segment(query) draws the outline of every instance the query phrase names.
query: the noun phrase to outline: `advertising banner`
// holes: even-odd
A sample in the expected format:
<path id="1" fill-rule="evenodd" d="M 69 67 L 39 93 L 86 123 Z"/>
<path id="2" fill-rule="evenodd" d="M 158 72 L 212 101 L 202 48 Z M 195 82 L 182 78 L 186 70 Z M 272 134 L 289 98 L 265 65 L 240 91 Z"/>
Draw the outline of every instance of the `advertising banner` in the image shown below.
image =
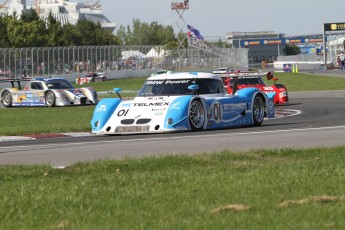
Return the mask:
<path id="1" fill-rule="evenodd" d="M 324 26 L 324 31 L 338 31 L 345 30 L 345 22 L 341 23 L 325 23 Z"/>
<path id="2" fill-rule="evenodd" d="M 322 37 L 310 36 L 307 36 L 303 37 L 293 37 L 289 38 L 273 39 L 265 39 L 245 40 L 241 40 L 241 45 L 242 47 L 249 46 L 268 45 L 276 45 L 295 44 L 304 44 L 313 43 L 313 44 L 317 43 L 321 43 L 323 42 L 323 38 Z"/>

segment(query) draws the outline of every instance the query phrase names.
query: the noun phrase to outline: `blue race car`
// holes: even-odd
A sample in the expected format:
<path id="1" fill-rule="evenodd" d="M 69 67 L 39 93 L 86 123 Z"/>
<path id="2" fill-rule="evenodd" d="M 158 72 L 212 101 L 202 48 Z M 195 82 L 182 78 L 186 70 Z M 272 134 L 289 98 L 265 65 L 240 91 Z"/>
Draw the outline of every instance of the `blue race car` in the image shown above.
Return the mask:
<path id="1" fill-rule="evenodd" d="M 267 94 L 256 88 L 246 88 L 239 90 L 234 90 L 235 94 L 228 94 L 224 87 L 222 79 L 217 74 L 198 72 L 185 72 L 181 73 L 170 73 L 153 76 L 148 78 L 137 95 L 133 100 L 122 100 L 119 89 L 113 89 L 119 96 L 119 98 L 109 98 L 103 99 L 97 104 L 91 121 L 92 133 L 99 134 L 119 134 L 160 132 L 193 131 L 245 126 L 260 126 L 266 117 L 270 118 L 274 118 L 274 102 L 273 104 L 274 93 Z"/>

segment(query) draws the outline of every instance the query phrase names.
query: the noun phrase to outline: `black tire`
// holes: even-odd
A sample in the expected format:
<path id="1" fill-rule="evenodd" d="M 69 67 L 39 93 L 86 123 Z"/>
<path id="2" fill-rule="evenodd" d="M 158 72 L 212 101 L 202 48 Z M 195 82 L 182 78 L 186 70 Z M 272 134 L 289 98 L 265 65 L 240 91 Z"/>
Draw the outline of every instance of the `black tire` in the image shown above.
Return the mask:
<path id="1" fill-rule="evenodd" d="M 47 91 L 46 95 L 45 96 L 45 101 L 47 106 L 50 107 L 54 107 L 56 102 L 56 98 L 54 92 L 52 91 Z"/>
<path id="2" fill-rule="evenodd" d="M 11 91 L 5 90 L 2 95 L 2 102 L 4 106 L 8 108 L 12 107 L 12 96 L 10 92 Z"/>
<path id="3" fill-rule="evenodd" d="M 190 107 L 189 116 L 189 123 L 192 131 L 197 131 L 202 130 L 206 120 L 205 111 L 204 107 L 200 101 L 201 100 L 195 100 L 191 103 Z"/>
<path id="4" fill-rule="evenodd" d="M 265 106 L 263 97 L 260 95 L 256 95 L 253 102 L 253 116 L 254 126 L 261 126 L 262 123 L 264 119 L 265 115 Z"/>

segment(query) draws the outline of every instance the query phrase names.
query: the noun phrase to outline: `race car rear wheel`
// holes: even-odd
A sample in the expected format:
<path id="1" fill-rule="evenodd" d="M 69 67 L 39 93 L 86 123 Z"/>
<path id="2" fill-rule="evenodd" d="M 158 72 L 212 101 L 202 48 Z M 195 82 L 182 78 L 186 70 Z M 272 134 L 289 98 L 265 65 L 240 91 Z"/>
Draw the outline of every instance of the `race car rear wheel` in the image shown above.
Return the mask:
<path id="1" fill-rule="evenodd" d="M 54 92 L 50 91 L 49 90 L 46 94 L 46 99 L 45 97 L 46 105 L 49 107 L 54 107 L 55 105 L 56 98 Z"/>
<path id="2" fill-rule="evenodd" d="M 264 119 L 265 113 L 265 107 L 263 97 L 260 95 L 256 95 L 254 99 L 253 108 L 253 117 L 254 125 L 256 126 L 260 126 L 262 123 Z"/>
<path id="3" fill-rule="evenodd" d="M 202 129 L 204 125 L 206 117 L 205 116 L 205 111 L 204 107 L 200 101 L 201 100 L 195 100 L 190 104 L 189 119 L 190 126 L 192 130 L 193 131 L 197 131 Z"/>
<path id="4" fill-rule="evenodd" d="M 12 106 L 12 97 L 11 93 L 7 90 L 5 90 L 2 95 L 2 102 L 4 106 L 8 108 Z"/>

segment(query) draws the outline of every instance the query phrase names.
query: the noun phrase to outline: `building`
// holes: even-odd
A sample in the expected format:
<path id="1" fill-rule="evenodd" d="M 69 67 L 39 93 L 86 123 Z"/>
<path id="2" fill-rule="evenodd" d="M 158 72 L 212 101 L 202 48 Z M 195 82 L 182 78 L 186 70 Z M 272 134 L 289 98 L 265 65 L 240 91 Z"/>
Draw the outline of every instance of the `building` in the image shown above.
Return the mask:
<path id="1" fill-rule="evenodd" d="M 114 31 L 117 25 L 116 23 L 110 21 L 102 12 L 102 7 L 99 0 L 93 1 L 89 0 L 84 2 L 71 2 L 67 0 L 35 0 L 34 6 L 27 6 L 26 0 L 6 0 L 4 3 L 0 4 L 0 15 L 8 14 L 12 15 L 15 11 L 18 16 L 20 16 L 26 10 L 33 8 L 38 14 L 40 18 L 46 19 L 51 12 L 56 20 L 60 22 L 62 26 L 66 24 L 70 24 L 74 25 L 80 20 L 89 20 L 95 22 L 99 22 L 103 28 L 112 32 Z"/>
<path id="2" fill-rule="evenodd" d="M 233 48 L 249 48 L 248 56 L 249 64 L 261 63 L 264 60 L 268 62 L 273 62 L 278 56 L 283 55 L 285 45 L 283 45 L 281 40 L 286 36 L 280 33 L 275 33 L 271 31 L 261 31 L 259 32 L 230 32 L 226 34 L 229 43 L 232 44 Z"/>
<path id="3" fill-rule="evenodd" d="M 285 34 L 277 33 L 270 31 L 264 31 L 262 32 L 232 32 L 227 34 L 227 37 L 232 44 L 234 48 L 249 48 L 248 59 L 249 57 L 249 63 L 253 64 L 263 62 L 261 61 L 272 62 L 278 59 L 277 57 L 285 55 L 285 45 L 293 45 L 298 46 L 301 54 L 314 54 L 320 55 L 321 53 L 323 38 L 322 34 L 301 35 L 293 36 L 285 36 Z"/>

